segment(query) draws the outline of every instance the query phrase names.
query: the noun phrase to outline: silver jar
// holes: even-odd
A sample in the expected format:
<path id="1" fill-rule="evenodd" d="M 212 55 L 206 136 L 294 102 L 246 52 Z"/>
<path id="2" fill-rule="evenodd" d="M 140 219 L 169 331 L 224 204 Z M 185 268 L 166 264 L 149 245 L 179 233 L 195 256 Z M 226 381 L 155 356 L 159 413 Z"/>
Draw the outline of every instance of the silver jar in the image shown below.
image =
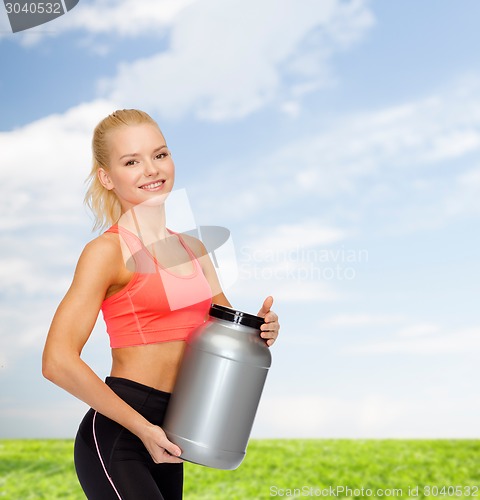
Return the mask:
<path id="1" fill-rule="evenodd" d="M 188 340 L 177 378 L 162 427 L 170 440 L 181 448 L 183 460 L 219 469 L 236 469 L 244 458 L 248 441 L 263 388 L 271 361 L 270 350 L 260 335 L 260 325 L 264 322 L 263 318 L 215 304 L 210 309 L 208 321 L 194 331 Z"/>

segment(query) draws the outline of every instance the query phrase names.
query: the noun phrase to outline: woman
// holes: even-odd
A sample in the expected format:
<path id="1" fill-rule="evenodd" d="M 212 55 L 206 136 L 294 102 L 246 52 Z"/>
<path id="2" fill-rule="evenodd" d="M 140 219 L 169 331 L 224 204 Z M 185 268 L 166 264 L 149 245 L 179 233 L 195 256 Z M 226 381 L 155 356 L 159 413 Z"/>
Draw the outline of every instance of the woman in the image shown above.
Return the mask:
<path id="1" fill-rule="evenodd" d="M 95 128 L 92 145 L 94 159 L 86 201 L 96 215 L 96 228 L 112 227 L 86 245 L 79 259 L 71 286 L 58 308 L 49 331 L 43 355 L 43 376 L 91 406 L 81 424 L 75 442 L 75 465 L 80 482 L 88 499 L 178 499 L 182 497 L 183 467 L 180 448 L 168 440 L 161 427 L 169 395 L 173 387 L 186 340 L 191 331 L 204 322 L 211 303 L 231 306 L 220 287 L 214 267 L 203 244 L 196 238 L 174 233 L 166 228 L 164 201 L 174 184 L 174 165 L 164 138 L 156 122 L 146 113 L 136 110 L 120 110 L 105 118 Z M 81 358 L 81 352 L 91 333 L 101 309 L 104 317 L 112 349 L 112 369 L 104 383 Z M 264 318 L 261 335 L 270 347 L 277 337 L 279 328 L 277 316 L 271 309 L 273 298 L 267 296 L 258 314 Z"/>

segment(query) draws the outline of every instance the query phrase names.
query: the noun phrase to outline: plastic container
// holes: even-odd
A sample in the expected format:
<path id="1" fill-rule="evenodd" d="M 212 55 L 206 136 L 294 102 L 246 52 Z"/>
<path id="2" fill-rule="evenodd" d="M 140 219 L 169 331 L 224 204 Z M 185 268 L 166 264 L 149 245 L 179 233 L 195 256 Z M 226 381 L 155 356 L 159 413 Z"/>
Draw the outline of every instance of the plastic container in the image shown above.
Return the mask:
<path id="1" fill-rule="evenodd" d="M 222 306 L 212 304 L 208 321 L 193 332 L 188 340 L 176 382 L 170 400 L 162 427 L 170 440 L 182 449 L 181 458 L 187 461 L 219 469 L 236 469 L 243 460 L 259 402 L 271 361 L 271 353 L 264 339 L 260 338 L 260 325 L 264 322 L 263 318 Z"/>

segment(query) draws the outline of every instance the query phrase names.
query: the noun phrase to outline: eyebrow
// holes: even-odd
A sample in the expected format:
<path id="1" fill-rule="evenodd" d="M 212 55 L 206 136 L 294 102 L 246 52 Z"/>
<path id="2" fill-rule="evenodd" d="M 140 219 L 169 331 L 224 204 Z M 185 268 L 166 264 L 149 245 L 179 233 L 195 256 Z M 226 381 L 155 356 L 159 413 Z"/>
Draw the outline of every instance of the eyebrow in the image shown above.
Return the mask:
<path id="1" fill-rule="evenodd" d="M 140 155 L 137 153 L 131 153 L 123 155 L 118 159 L 121 160 L 128 157 L 137 157 Z M 167 145 L 165 144 L 163 145 L 158 147 L 153 150 L 153 153 L 155 153 L 163 149 L 167 148 Z"/>

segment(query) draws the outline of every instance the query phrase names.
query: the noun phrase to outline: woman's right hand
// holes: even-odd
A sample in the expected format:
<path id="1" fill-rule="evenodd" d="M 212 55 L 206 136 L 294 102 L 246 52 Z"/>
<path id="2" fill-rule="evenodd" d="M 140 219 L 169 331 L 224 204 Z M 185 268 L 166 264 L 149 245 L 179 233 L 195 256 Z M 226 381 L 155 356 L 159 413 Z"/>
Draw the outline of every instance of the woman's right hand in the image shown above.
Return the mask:
<path id="1" fill-rule="evenodd" d="M 161 427 L 151 424 L 146 427 L 146 428 L 140 437 L 150 455 L 155 463 L 183 463 L 182 459 L 178 458 L 181 453 L 180 448 L 169 440 Z"/>

